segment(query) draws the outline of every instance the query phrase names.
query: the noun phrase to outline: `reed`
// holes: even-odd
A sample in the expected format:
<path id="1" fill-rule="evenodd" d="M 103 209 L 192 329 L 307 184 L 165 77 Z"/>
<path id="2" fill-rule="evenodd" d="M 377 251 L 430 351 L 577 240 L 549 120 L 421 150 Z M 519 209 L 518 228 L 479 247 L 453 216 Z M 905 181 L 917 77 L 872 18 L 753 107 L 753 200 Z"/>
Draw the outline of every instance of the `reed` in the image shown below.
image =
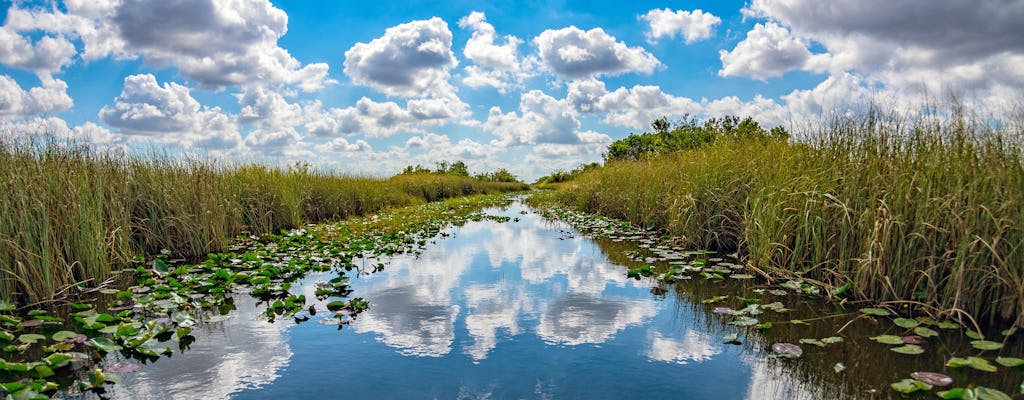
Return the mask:
<path id="1" fill-rule="evenodd" d="M 394 177 L 389 179 L 350 176 L 312 171 L 307 167 L 277 168 L 254 164 L 227 166 L 199 160 L 182 160 L 163 155 L 130 156 L 99 152 L 84 146 L 48 139 L 15 139 L 18 132 L 7 132 L 8 138 L 0 141 L 0 181 L 5 189 L 0 195 L 0 298 L 21 305 L 55 300 L 84 288 L 98 285 L 135 259 L 164 251 L 176 258 L 194 258 L 224 249 L 233 236 L 243 233 L 262 235 L 307 224 L 375 212 L 386 207 L 414 204 L 470 194 L 527 189 L 526 184 L 486 182 L 466 177 L 427 175 Z"/>
<path id="2" fill-rule="evenodd" d="M 873 112 L 858 118 L 838 118 L 797 140 L 723 140 L 702 148 L 635 162 L 613 162 L 580 176 L 557 194 L 562 202 L 587 211 L 613 216 L 678 235 L 694 246 L 729 252 L 735 251 L 771 279 L 803 278 L 831 290 L 852 283 L 852 294 L 861 299 L 910 305 L 918 311 L 1024 322 L 1024 159 L 1020 124 L 997 129 L 990 119 L 976 118 L 955 110 L 942 117 L 910 118 Z"/>

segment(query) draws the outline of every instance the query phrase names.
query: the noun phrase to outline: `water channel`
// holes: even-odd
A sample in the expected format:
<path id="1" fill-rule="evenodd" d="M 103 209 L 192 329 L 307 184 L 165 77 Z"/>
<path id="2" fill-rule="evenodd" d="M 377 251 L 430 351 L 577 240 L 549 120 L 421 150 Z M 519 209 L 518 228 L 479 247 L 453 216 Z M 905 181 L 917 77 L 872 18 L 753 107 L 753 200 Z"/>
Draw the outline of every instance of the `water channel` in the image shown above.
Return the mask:
<path id="1" fill-rule="evenodd" d="M 916 370 L 935 370 L 953 375 L 958 381 L 982 383 L 1005 390 L 1015 387 L 1024 375 L 1018 370 L 1001 369 L 999 373 L 942 370 L 943 360 L 962 346 L 960 338 L 944 334 L 928 347 L 949 350 L 908 357 L 865 338 L 893 330 L 885 323 L 854 321 L 839 334 L 848 340 L 825 348 L 802 344 L 805 354 L 800 360 L 771 357 L 772 342 L 832 336 L 858 314 L 802 325 L 782 323 L 763 331 L 726 324 L 732 319 L 712 312 L 714 305 L 702 301 L 717 295 L 749 296 L 757 286 L 756 281 L 705 282 L 699 278 L 667 286 L 652 279 L 629 279 L 626 272 L 641 265 L 622 254 L 637 248 L 636 242 L 588 238 L 564 223 L 546 219 L 521 203 L 486 212 L 514 218 L 506 223 L 484 220 L 450 228 L 421 254 L 392 257 L 382 271 L 368 272 L 379 260 L 362 260 L 367 270 L 352 279 L 353 295 L 368 299 L 371 307 L 348 325 L 325 325 L 318 322 L 332 315 L 322 311 L 300 325 L 290 318 L 270 323 L 259 316 L 263 307 L 247 295 L 236 294 L 229 320 L 196 326 L 191 347 L 123 376 L 123 383 L 109 387 L 107 396 L 126 399 L 207 398 L 257 399 L 278 398 L 433 398 L 444 399 L 517 398 L 541 399 L 586 398 L 770 399 L 883 398 L 899 396 L 887 387 Z M 785 315 L 764 315 L 763 320 L 811 319 L 835 313 L 836 307 L 798 295 L 776 296 L 761 294 L 794 309 Z M 331 273 L 309 275 L 291 289 L 313 300 L 314 282 L 333 278 Z M 741 344 L 727 344 L 723 337 L 738 332 Z M 846 370 L 835 372 L 835 363 L 842 363 Z"/>

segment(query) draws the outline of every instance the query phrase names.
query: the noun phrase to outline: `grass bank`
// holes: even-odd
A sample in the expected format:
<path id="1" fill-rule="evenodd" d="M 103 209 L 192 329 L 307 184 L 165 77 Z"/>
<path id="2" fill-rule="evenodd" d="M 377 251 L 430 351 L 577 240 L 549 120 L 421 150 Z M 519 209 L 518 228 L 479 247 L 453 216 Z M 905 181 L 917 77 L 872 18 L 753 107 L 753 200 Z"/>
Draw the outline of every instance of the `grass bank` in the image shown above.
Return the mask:
<path id="1" fill-rule="evenodd" d="M 604 214 L 683 237 L 691 246 L 737 252 L 752 266 L 773 279 L 800 278 L 831 290 L 850 285 L 849 293 L 860 299 L 910 306 L 934 314 L 969 314 L 976 317 L 1024 322 L 1024 168 L 1020 144 L 1024 129 L 999 130 L 954 113 L 951 118 L 907 120 L 870 115 L 863 118 L 837 120 L 804 140 L 722 139 L 704 147 L 633 161 L 613 162 L 581 175 L 558 192 L 558 201 L 588 212 Z"/>
<path id="2" fill-rule="evenodd" d="M 172 258 L 191 258 L 222 250 L 233 237 L 244 232 L 261 235 L 310 223 L 375 212 L 383 208 L 415 204 L 464 195 L 526 189 L 526 185 L 483 181 L 471 178 L 433 174 L 405 174 L 386 179 L 335 175 L 302 168 L 281 169 L 258 165 L 225 166 L 203 161 L 181 161 L 164 156 L 138 157 L 99 153 L 84 147 L 47 141 L 27 142 L 0 141 L 0 181 L 4 190 L 0 195 L 0 298 L 23 305 L 43 301 L 99 284 L 116 270 L 136 259 L 166 250 Z"/>

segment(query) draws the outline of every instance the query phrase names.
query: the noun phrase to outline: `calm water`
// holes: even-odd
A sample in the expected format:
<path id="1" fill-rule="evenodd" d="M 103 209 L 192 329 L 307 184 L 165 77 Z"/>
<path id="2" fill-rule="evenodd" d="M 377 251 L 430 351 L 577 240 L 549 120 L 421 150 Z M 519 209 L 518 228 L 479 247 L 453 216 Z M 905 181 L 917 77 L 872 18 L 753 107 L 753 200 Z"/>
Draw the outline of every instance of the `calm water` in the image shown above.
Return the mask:
<path id="1" fill-rule="evenodd" d="M 236 309 L 228 321 L 197 327 L 192 348 L 127 375 L 110 393 L 117 398 L 224 398 L 247 399 L 288 398 L 537 398 L 617 398 L 762 399 L 870 397 L 857 387 L 864 376 L 880 375 L 873 387 L 885 388 L 921 358 L 896 371 L 887 360 L 873 360 L 888 367 L 874 368 L 852 344 L 812 364 L 805 360 L 816 351 L 805 346 L 806 356 L 799 361 L 767 358 L 768 339 L 750 337 L 744 345 L 723 344 L 722 336 L 737 331 L 698 300 L 708 297 L 700 283 L 659 294 L 651 280 L 630 280 L 621 252 L 630 244 L 590 241 L 563 224 L 547 221 L 518 203 L 490 213 L 520 218 L 506 223 L 474 222 L 449 230 L 453 237 L 438 240 L 420 255 L 396 258 L 381 272 L 353 277 L 353 295 L 369 299 L 371 308 L 343 329 L 317 323 L 331 314 L 323 311 L 300 325 L 289 319 L 270 324 L 256 315 L 264 308 L 245 295 L 235 297 Z M 315 300 L 313 282 L 333 278 L 329 273 L 308 277 L 293 287 Z M 859 363 L 879 371 L 844 376 L 830 369 L 837 359 L 856 372 Z M 813 327 L 801 335 L 823 337 L 835 333 L 835 326 L 816 332 Z M 888 353 L 884 346 L 874 351 L 888 358 L 905 357 Z M 768 334 L 787 334 L 786 327 Z"/>

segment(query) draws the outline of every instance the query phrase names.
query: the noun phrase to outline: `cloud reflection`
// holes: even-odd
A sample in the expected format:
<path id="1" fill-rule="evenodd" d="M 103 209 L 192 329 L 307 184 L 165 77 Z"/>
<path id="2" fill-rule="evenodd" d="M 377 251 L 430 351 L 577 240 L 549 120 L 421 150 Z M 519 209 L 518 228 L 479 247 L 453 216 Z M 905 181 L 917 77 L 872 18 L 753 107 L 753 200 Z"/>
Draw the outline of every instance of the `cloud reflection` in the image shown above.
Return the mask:
<path id="1" fill-rule="evenodd" d="M 670 363 L 685 364 L 691 362 L 702 362 L 710 359 L 721 352 L 720 348 L 712 344 L 709 336 L 689 329 L 681 339 L 664 338 L 659 332 L 653 332 L 650 336 L 650 346 L 647 350 L 646 355 L 650 360 Z"/>

